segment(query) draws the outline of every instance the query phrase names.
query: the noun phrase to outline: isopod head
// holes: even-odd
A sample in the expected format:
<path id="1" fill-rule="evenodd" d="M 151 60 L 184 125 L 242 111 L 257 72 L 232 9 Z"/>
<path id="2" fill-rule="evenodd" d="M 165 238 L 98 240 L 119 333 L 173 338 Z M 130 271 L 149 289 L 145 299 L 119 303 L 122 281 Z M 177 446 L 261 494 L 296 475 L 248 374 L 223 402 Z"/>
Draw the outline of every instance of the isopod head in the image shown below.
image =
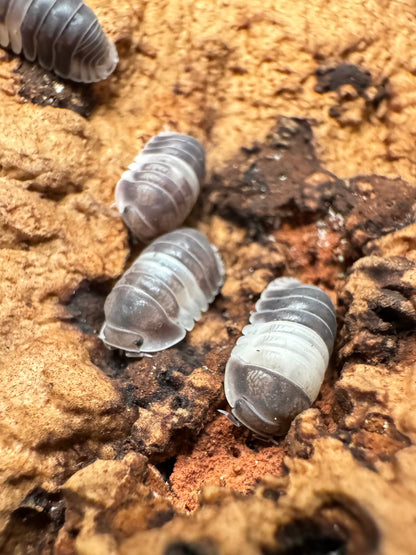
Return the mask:
<path id="1" fill-rule="evenodd" d="M 114 294 L 107 297 L 104 308 L 105 314 L 111 314 L 111 320 L 107 319 L 101 329 L 100 337 L 108 348 L 124 350 L 127 357 L 137 357 L 143 352 L 147 353 L 156 352 L 180 342 L 185 336 L 186 330 L 167 318 L 163 309 L 159 303 L 151 299 L 144 293 L 126 284 L 118 286 Z"/>
<path id="2" fill-rule="evenodd" d="M 235 425 L 243 425 L 262 438 L 268 438 L 284 434 L 288 429 L 292 420 L 296 415 L 310 406 L 311 401 L 301 388 L 295 384 L 263 367 L 247 365 L 243 366 L 240 360 L 230 359 L 227 368 L 225 384 L 226 397 L 231 406 L 231 417 L 226 415 Z M 252 387 L 255 382 L 258 387 Z"/>

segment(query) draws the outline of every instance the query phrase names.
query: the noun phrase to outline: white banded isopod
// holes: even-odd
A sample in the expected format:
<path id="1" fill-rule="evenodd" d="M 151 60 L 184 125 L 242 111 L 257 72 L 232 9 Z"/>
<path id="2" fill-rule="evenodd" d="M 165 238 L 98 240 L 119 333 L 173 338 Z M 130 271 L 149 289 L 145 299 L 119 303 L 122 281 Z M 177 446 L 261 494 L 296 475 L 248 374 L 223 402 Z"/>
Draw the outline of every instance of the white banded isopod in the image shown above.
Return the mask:
<path id="1" fill-rule="evenodd" d="M 61 77 L 80 82 L 95 82 L 106 78 L 112 73 L 118 62 L 118 55 L 114 44 L 107 39 L 93 11 L 81 0 L 0 0 L 0 46 L 8 47 L 16 54 L 22 54 L 29 61 L 37 60 L 44 69 L 51 70 Z"/>
<path id="2" fill-rule="evenodd" d="M 181 341 L 207 308 L 221 288 L 224 277 L 224 267 L 216 247 L 210 244 L 207 238 L 195 229 L 183 228 L 166 234 L 153 241 L 141 254 L 116 284 L 106 300 L 104 308 L 105 322 L 100 333 L 100 337 L 107 347 L 125 351 L 127 356 L 139 356 L 143 353 L 150 353 L 165 349 Z"/>
<path id="3" fill-rule="evenodd" d="M 224 385 L 227 400 L 232 409 L 230 414 L 225 414 L 236 425 L 243 424 L 259 437 L 266 438 L 284 434 L 297 414 L 311 406 L 319 392 L 332 350 L 336 331 L 335 309 L 328 295 L 318 287 L 301 283 L 297 279 L 284 277 L 273 280 L 264 291 L 256 305 L 256 311 L 250 315 L 250 324 L 243 329 L 243 336 L 239 338 L 226 365 Z"/>
<path id="4" fill-rule="evenodd" d="M 143 242 L 147 242 L 162 234 L 177 228 L 182 225 L 198 198 L 201 183 L 205 175 L 205 155 L 203 147 L 198 140 L 188 135 L 171 132 L 162 132 L 151 139 L 122 176 L 116 187 L 115 196 L 116 205 L 124 221 L 135 236 Z"/>

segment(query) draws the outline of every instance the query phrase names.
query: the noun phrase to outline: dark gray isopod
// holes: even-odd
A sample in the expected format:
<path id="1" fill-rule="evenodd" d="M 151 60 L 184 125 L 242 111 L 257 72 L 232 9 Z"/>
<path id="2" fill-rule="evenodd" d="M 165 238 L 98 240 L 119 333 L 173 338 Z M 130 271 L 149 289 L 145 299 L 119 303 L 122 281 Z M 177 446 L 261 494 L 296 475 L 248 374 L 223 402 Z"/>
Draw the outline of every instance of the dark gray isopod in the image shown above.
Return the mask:
<path id="1" fill-rule="evenodd" d="M 93 11 L 80 0 L 0 0 L 0 46 L 8 47 L 16 54 L 22 54 L 29 61 L 37 60 L 44 69 L 53 71 L 61 77 L 84 83 L 99 81 L 109 76 L 114 70 L 118 62 L 118 55 L 114 44 L 107 39 Z"/>
<path id="2" fill-rule="evenodd" d="M 143 242 L 147 242 L 162 234 L 181 226 L 193 207 L 199 195 L 201 183 L 205 175 L 205 152 L 199 141 L 189 135 L 170 132 L 162 132 L 151 139 L 122 176 L 116 187 L 115 196 L 116 205 L 124 221 L 135 236 Z"/>
<path id="3" fill-rule="evenodd" d="M 100 333 L 100 337 L 107 347 L 124 350 L 127 356 L 139 356 L 143 353 L 156 352 L 167 348 L 181 341 L 199 318 L 218 293 L 224 278 L 224 268 L 218 251 L 201 232 L 188 228 L 183 228 L 159 237 L 146 248 L 117 283 L 107 298 L 104 306 L 105 322 Z"/>
<path id="4" fill-rule="evenodd" d="M 332 349 L 336 332 L 336 320 L 334 306 L 326 293 L 316 286 L 304 284 L 293 278 L 283 278 L 272 281 L 262 294 L 256 305 L 256 311 L 250 315 L 250 324 L 243 329 L 243 336 L 239 338 L 232 352 L 225 369 L 225 395 L 233 411 L 227 415 L 234 424 L 243 424 L 260 437 L 269 438 L 286 433 L 294 417 L 313 403 L 319 393 Z"/>

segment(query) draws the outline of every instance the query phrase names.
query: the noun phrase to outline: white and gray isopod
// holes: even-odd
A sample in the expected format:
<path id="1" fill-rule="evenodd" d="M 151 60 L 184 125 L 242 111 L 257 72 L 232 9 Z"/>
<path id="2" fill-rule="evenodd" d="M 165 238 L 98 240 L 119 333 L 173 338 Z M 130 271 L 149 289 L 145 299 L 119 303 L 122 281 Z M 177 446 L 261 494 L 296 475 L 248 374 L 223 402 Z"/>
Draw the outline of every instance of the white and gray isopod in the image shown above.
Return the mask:
<path id="1" fill-rule="evenodd" d="M 243 336 L 239 338 L 226 365 L 224 386 L 227 400 L 233 410 L 226 416 L 236 425 L 243 424 L 259 437 L 268 438 L 284 434 L 295 416 L 312 405 L 320 390 L 333 346 L 336 330 L 335 309 L 328 295 L 318 287 L 301 283 L 297 279 L 284 277 L 273 280 L 264 291 L 256 305 L 256 311 L 250 315 L 250 324 L 243 329 Z"/>
<path id="2" fill-rule="evenodd" d="M 143 242 L 148 242 L 158 236 L 181 226 L 193 207 L 199 195 L 201 183 L 205 175 L 205 154 L 204 149 L 197 139 L 185 134 L 170 132 L 162 132 L 151 139 L 122 176 L 116 187 L 115 196 L 116 205 L 124 221 L 135 236 Z"/>
<path id="3" fill-rule="evenodd" d="M 118 55 L 114 44 L 107 39 L 93 11 L 81 0 L 0 0 L 0 46 L 9 47 L 15 54 L 22 54 L 29 61 L 37 60 L 44 69 L 53 71 L 61 77 L 75 81 L 88 83 L 104 79 L 112 73 L 118 62 Z"/>
<path id="4" fill-rule="evenodd" d="M 221 288 L 224 277 L 224 267 L 220 256 L 215 246 L 211 245 L 206 237 L 198 231 L 190 228 L 183 228 L 166 234 L 153 241 L 141 254 L 116 284 L 106 300 L 104 308 L 105 322 L 100 333 L 100 337 L 107 347 L 125 351 L 127 356 L 139 356 L 143 353 L 156 352 L 167 348 L 181 341 L 207 308 Z"/>

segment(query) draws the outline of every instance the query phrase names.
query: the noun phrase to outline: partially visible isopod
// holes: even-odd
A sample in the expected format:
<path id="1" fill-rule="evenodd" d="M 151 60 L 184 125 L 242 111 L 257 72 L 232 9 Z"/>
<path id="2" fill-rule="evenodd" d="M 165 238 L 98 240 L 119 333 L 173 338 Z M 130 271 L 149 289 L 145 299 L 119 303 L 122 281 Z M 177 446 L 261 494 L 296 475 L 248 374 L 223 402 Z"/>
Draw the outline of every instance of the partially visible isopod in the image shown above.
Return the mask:
<path id="1" fill-rule="evenodd" d="M 189 135 L 170 132 L 162 132 L 151 139 L 122 176 L 116 187 L 115 198 L 117 207 L 124 221 L 135 236 L 143 242 L 147 242 L 162 234 L 181 226 L 197 200 L 200 190 L 200 185 L 205 175 L 205 152 L 199 141 Z"/>
<path id="2" fill-rule="evenodd" d="M 80 0 L 0 0 L 0 46 L 8 47 L 16 54 L 22 54 L 29 61 L 37 60 L 44 69 L 53 71 L 61 77 L 75 81 L 88 83 L 102 80 L 111 75 L 118 62 L 118 55 L 114 44 L 107 39 L 93 11 Z"/>
<path id="3" fill-rule="evenodd" d="M 100 337 L 107 347 L 125 351 L 127 356 L 139 356 L 143 353 L 150 353 L 165 349 L 181 341 L 207 308 L 221 288 L 224 277 L 224 267 L 216 247 L 210 244 L 206 237 L 195 229 L 183 228 L 159 237 L 146 248 L 116 284 L 106 300 L 104 308 L 105 322 L 100 333 Z"/>
<path id="4" fill-rule="evenodd" d="M 243 424 L 259 437 L 268 438 L 286 433 L 294 417 L 313 403 L 319 393 L 332 349 L 336 332 L 336 320 L 334 306 L 326 293 L 316 286 L 304 284 L 293 278 L 278 278 L 271 282 L 262 294 L 256 305 L 256 311 L 250 315 L 250 324 L 243 329 L 243 336 L 239 338 L 232 352 L 225 369 L 225 393 L 232 410 L 227 416 L 236 425 Z"/>

